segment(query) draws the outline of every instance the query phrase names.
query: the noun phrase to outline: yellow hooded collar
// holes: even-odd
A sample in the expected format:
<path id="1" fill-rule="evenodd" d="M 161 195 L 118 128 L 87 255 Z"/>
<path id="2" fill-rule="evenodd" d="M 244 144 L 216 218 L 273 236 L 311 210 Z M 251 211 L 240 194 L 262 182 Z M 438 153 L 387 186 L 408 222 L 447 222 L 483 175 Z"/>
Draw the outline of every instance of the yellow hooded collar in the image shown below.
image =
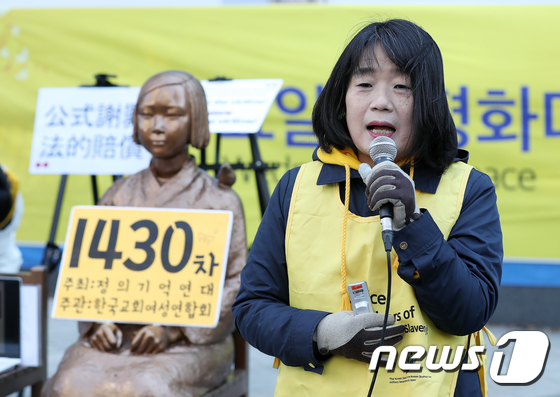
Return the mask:
<path id="1" fill-rule="evenodd" d="M 346 163 L 353 169 L 358 170 L 358 168 L 361 163 L 358 159 L 352 149 L 346 148 L 342 150 L 332 148 L 331 153 L 327 153 L 319 147 L 317 150 L 317 156 L 323 163 L 328 164 L 340 165 L 342 166 Z"/>

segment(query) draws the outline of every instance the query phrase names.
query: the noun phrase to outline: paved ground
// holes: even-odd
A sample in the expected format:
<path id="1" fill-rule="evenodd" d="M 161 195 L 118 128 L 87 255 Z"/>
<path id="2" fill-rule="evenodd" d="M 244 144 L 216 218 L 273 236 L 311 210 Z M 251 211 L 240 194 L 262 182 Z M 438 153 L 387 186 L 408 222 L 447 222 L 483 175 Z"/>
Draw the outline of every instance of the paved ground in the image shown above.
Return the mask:
<path id="1" fill-rule="evenodd" d="M 534 384 L 527 386 L 499 386 L 489 378 L 490 397 L 560 397 L 560 330 L 540 329 L 548 336 L 551 346 L 546 367 L 543 376 Z M 250 397 L 266 397 L 273 396 L 277 370 L 272 368 L 273 358 L 263 354 L 251 347 L 249 357 L 249 383 Z M 54 374 L 66 348 L 78 338 L 77 325 L 75 321 L 49 319 L 48 328 L 48 373 L 50 377 Z M 509 331 L 521 329 L 511 327 L 491 325 L 490 328 L 498 339 Z M 496 348 L 489 347 L 487 354 L 488 360 L 490 365 L 492 355 Z M 24 397 L 30 396 L 30 390 L 25 390 Z M 504 349 L 505 355 L 508 356 L 508 349 Z M 16 397 L 13 393 L 10 397 Z"/>

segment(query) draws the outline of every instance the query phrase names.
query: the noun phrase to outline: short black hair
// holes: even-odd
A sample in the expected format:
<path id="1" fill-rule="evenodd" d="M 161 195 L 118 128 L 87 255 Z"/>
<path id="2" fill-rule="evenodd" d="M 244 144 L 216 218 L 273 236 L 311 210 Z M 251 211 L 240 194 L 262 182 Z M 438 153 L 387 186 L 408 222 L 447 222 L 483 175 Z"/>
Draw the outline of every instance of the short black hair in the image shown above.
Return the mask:
<path id="1" fill-rule="evenodd" d="M 372 52 L 375 45 L 380 44 L 389 59 L 411 80 L 414 101 L 413 116 L 413 127 L 409 146 L 410 150 L 407 161 L 425 165 L 442 173 L 447 169 L 457 155 L 457 133 L 448 105 L 445 89 L 442 57 L 438 46 L 429 34 L 417 25 L 409 21 L 400 19 L 394 19 L 381 22 L 374 22 L 361 29 L 345 48 L 315 104 L 312 117 L 313 129 L 318 139 L 319 146 L 329 154 L 333 147 L 338 149 L 351 148 L 357 155 L 358 151 L 350 136 L 345 118 L 346 108 L 345 100 L 350 80 L 359 67 L 363 55 L 367 50 Z"/>

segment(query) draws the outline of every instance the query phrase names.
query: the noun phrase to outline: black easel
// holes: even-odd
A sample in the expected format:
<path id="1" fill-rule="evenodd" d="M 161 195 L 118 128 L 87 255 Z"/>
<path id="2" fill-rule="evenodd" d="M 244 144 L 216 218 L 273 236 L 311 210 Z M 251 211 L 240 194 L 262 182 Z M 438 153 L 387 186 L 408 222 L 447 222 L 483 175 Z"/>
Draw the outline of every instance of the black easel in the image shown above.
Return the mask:
<path id="1" fill-rule="evenodd" d="M 49 238 L 45 248 L 42 264 L 48 267 L 49 271 L 54 270 L 60 262 L 62 254 L 62 251 L 55 242 L 56 235 L 62 204 L 64 194 L 68 175 L 61 175 L 59 187 Z M 109 81 L 108 78 L 115 78 L 115 75 L 103 74 L 95 74 L 96 84 L 92 85 L 83 85 L 80 87 L 112 87 L 119 86 Z M 93 198 L 94 205 L 95 203 L 96 205 L 99 199 L 96 175 L 91 175 Z M 113 179 L 114 181 L 121 176 L 113 175 Z"/>
<path id="2" fill-rule="evenodd" d="M 261 215 L 264 214 L 270 198 L 267 181 L 266 180 L 265 171 L 278 168 L 279 164 L 268 164 L 263 162 L 260 155 L 256 134 L 247 134 L 249 139 L 253 162 L 247 165 L 240 162 L 230 164 L 233 169 L 239 169 L 246 170 L 253 169 L 255 172 Z M 216 134 L 216 150 L 215 152 L 216 164 L 206 164 L 206 149 L 201 149 L 201 157 L 199 167 L 205 170 L 213 170 L 216 176 L 221 165 L 219 161 L 221 133 Z"/>
<path id="3" fill-rule="evenodd" d="M 239 169 L 246 170 L 253 169 L 255 172 L 259 201 L 261 212 L 261 216 L 263 215 L 269 202 L 270 196 L 266 179 L 265 171 L 278 168 L 280 164 L 272 164 L 264 163 L 261 158 L 257 140 L 257 136 L 256 132 L 251 134 L 247 134 L 249 139 L 253 162 L 247 165 L 239 162 L 230 164 L 234 170 Z M 216 142 L 215 155 L 216 163 L 211 165 L 206 163 L 206 149 L 201 149 L 201 158 L 199 167 L 206 170 L 213 170 L 216 176 L 221 164 L 219 163 L 220 145 L 222 134 L 216 132 Z M 218 77 L 208 80 L 211 81 L 223 81 L 232 80 L 219 75 Z"/>

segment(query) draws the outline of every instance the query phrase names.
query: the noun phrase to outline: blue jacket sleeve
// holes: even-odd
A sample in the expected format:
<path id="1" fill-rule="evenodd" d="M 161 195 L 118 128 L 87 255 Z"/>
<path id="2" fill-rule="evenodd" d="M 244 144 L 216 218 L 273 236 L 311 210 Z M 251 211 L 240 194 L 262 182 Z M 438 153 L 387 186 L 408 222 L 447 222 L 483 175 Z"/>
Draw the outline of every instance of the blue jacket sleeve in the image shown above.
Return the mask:
<path id="1" fill-rule="evenodd" d="M 469 178 L 461 212 L 446 242 L 428 211 L 424 212 L 422 217 L 395 234 L 393 245 L 400 262 L 398 272 L 399 276 L 414 288 L 421 308 L 426 313 L 439 329 L 450 334 L 465 335 L 480 330 L 488 321 L 496 308 L 501 277 L 503 254 L 502 235 L 497 206 L 494 185 L 488 176 L 473 169 Z M 413 277 L 416 269 L 420 277 Z"/>
<path id="2" fill-rule="evenodd" d="M 236 300 L 232 308 L 237 328 L 246 341 L 264 353 L 277 357 L 287 366 L 302 366 L 307 370 L 322 373 L 322 366 L 315 356 L 312 338 L 317 324 L 328 313 L 310 310 L 302 310 L 289 306 L 288 276 L 285 255 L 285 233 L 287 216 L 294 183 L 298 169 L 294 169 L 285 174 L 278 184 L 272 195 L 251 248 L 246 265 L 241 274 L 241 286 Z"/>

